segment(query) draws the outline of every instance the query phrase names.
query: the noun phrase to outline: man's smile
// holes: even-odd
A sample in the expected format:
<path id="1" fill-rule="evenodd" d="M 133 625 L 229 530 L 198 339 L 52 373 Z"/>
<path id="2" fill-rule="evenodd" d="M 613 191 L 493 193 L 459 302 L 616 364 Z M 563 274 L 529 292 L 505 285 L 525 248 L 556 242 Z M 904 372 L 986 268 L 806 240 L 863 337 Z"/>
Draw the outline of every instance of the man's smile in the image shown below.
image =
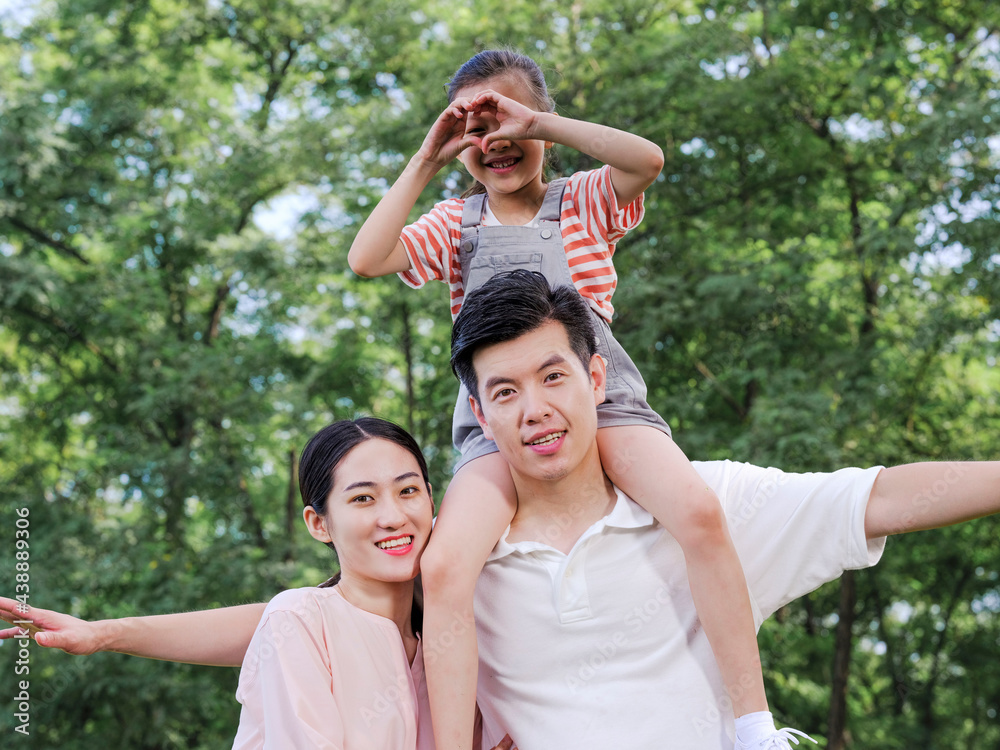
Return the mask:
<path id="1" fill-rule="evenodd" d="M 537 446 L 543 446 L 553 444 L 561 437 L 566 434 L 566 430 L 560 430 L 547 433 L 545 435 L 536 438 L 527 442 L 528 445 Z"/>

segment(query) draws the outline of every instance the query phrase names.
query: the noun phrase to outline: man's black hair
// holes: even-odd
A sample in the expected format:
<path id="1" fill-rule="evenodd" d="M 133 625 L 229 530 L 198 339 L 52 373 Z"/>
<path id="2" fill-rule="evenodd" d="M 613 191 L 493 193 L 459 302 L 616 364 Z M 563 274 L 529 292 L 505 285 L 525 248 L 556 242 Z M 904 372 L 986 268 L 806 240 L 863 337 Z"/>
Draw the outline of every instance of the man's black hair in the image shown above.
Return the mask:
<path id="1" fill-rule="evenodd" d="M 593 321 L 587 303 L 574 287 L 566 285 L 552 288 L 542 274 L 524 270 L 515 270 L 497 275 L 466 296 L 452 331 L 451 356 L 452 369 L 475 399 L 479 402 L 478 383 L 472 360 L 475 352 L 484 347 L 512 340 L 537 329 L 550 320 L 563 324 L 573 351 L 587 370 L 596 349 L 596 341 Z"/>

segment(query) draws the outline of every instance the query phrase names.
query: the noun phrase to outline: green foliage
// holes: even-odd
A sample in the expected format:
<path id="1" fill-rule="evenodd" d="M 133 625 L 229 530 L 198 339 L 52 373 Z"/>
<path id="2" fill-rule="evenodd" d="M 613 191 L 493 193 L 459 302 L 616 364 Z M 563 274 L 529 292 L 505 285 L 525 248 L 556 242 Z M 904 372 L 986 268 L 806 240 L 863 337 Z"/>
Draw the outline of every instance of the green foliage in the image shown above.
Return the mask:
<path id="1" fill-rule="evenodd" d="M 667 417 L 687 454 L 808 470 L 920 460 L 997 458 L 1000 249 L 997 238 L 1000 11 L 989 2 L 626 2 L 322 3 L 314 0 L 110 3 L 97 0 L 37 2 L 24 26 L 0 16 L 0 486 L 5 530 L 18 506 L 31 509 L 31 601 L 95 619 L 267 599 L 284 586 L 316 584 L 335 566 L 286 505 L 295 453 L 314 430 L 333 419 L 373 412 L 408 425 L 425 447 L 439 493 L 447 484 L 454 382 L 448 366 L 448 306 L 443 286 L 411 293 L 394 280 L 366 281 L 348 272 L 345 254 L 358 225 L 417 146 L 444 102 L 443 83 L 475 49 L 509 42 L 540 59 L 561 112 L 634 130 L 664 145 L 662 179 L 647 192 L 644 224 L 620 245 L 616 330 L 648 379 L 651 403 Z M 881 566 L 858 576 L 846 736 L 851 748 L 994 747 L 1000 691 L 996 522 L 894 539 Z M 78 659 L 32 650 L 37 747 L 218 747 L 231 739 L 236 727 L 235 672 L 146 662 L 113 655 Z M 760 634 L 772 705 L 781 720 L 825 732 L 839 594 L 835 583 L 787 607 Z M 465 186 L 457 167 L 425 192 L 420 210 Z M 591 167 L 586 157 L 557 148 L 557 170 Z M 272 213 L 301 215 L 291 231 L 267 223 Z M 12 670 L 3 670 L 0 694 L 13 695 Z M 0 561 L 1 580 L 12 581 L 10 557 Z"/>

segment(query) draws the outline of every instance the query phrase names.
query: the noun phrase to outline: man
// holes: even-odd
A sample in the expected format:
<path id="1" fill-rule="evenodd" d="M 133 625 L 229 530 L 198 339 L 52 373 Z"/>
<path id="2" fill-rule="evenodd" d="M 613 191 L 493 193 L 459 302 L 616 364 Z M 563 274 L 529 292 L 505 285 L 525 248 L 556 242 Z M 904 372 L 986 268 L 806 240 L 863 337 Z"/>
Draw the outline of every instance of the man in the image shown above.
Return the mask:
<path id="1" fill-rule="evenodd" d="M 518 513 L 481 574 L 475 598 L 480 657 L 478 699 L 484 718 L 484 748 L 496 745 L 507 728 L 520 750 L 567 748 L 667 747 L 688 750 L 732 749 L 732 717 L 713 656 L 697 621 L 679 546 L 640 507 L 616 491 L 603 474 L 596 446 L 596 406 L 603 398 L 604 362 L 593 354 L 593 333 L 583 301 L 571 287 L 551 290 L 542 276 L 521 271 L 493 279 L 467 298 L 453 330 L 453 365 L 472 395 L 475 414 L 510 466 L 518 492 Z M 727 461 L 694 464 L 723 504 L 745 569 L 758 623 L 780 606 L 851 569 L 877 563 L 888 534 L 946 525 L 1000 511 L 1000 463 L 925 464 L 798 475 Z M 39 642 L 77 654 L 108 650 L 200 664 L 240 665 L 264 605 L 90 623 L 43 609 L 19 614 L 14 600 L 2 599 L 0 613 L 12 620 L 29 616 L 46 630 Z M 425 644 L 425 658 L 431 658 L 442 645 Z M 12 638 L 15 628 L 0 633 Z"/>
<path id="2" fill-rule="evenodd" d="M 596 442 L 596 405 L 603 401 L 604 363 L 594 352 L 591 318 L 581 297 L 569 287 L 551 290 L 541 275 L 520 271 L 497 277 L 467 297 L 453 329 L 452 365 L 472 395 L 473 412 L 510 466 L 518 494 L 518 511 L 507 533 L 496 546 L 478 581 L 475 607 L 481 656 L 477 697 L 484 717 L 486 747 L 502 738 L 505 727 L 521 749 L 560 747 L 616 747 L 733 748 L 732 715 L 715 661 L 695 613 L 680 547 L 645 511 L 614 488 L 602 470 Z M 886 469 L 847 469 L 830 474 L 794 475 L 733 462 L 694 463 L 723 505 L 745 570 L 757 624 L 782 605 L 853 568 L 876 564 L 889 534 L 950 524 L 1000 510 L 1000 464 L 922 464 Z"/>

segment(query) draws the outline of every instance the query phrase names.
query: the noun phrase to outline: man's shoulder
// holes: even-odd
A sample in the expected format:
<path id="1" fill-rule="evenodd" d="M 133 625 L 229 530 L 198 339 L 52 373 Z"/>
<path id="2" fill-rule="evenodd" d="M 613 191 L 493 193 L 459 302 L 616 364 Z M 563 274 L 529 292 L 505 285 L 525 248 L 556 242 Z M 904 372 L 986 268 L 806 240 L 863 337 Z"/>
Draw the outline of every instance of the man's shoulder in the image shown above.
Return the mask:
<path id="1" fill-rule="evenodd" d="M 744 493 L 755 491 L 760 482 L 770 475 L 776 476 L 782 473 L 779 469 L 771 467 L 763 467 L 748 463 L 724 459 L 723 460 L 691 461 L 692 465 L 702 478 L 715 492 L 718 497 L 722 500 L 733 491 Z"/>

